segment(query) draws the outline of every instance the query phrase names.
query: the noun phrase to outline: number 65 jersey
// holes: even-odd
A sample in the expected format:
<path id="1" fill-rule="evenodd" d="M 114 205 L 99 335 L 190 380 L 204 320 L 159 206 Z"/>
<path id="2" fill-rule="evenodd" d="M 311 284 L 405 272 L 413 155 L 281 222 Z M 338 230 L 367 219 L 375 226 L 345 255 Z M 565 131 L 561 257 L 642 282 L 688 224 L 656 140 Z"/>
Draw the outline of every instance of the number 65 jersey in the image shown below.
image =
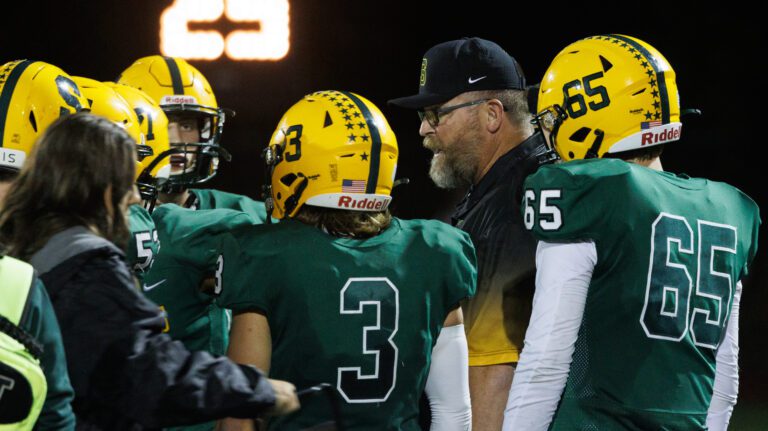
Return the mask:
<path id="1" fill-rule="evenodd" d="M 476 262 L 474 249 L 467 234 L 442 222 L 393 218 L 391 225 L 379 235 L 368 239 L 335 238 L 315 227 L 290 219 L 275 225 L 258 225 L 232 232 L 234 243 L 226 246 L 223 256 L 222 289 L 217 302 L 235 312 L 257 310 L 265 314 L 271 331 L 272 347 L 270 378 L 290 381 L 299 389 L 327 382 L 335 388 L 345 429 L 418 430 L 418 407 L 430 367 L 432 350 L 447 315 L 461 300 L 476 293 Z M 271 419 L 270 428 L 282 430 L 301 429 L 333 420 L 327 399 L 316 396 L 303 400 L 299 413 Z"/>
<path id="2" fill-rule="evenodd" d="M 703 429 L 713 392 L 717 350 L 725 335 L 738 282 L 745 276 L 756 251 L 760 220 L 757 204 L 739 190 L 724 183 L 669 173 L 614 159 L 590 159 L 542 167 L 525 181 L 524 214 L 526 225 L 540 241 L 553 242 L 593 241 L 597 256 L 588 290 L 565 388 L 549 429 L 583 429 L 587 426 L 609 429 Z"/>

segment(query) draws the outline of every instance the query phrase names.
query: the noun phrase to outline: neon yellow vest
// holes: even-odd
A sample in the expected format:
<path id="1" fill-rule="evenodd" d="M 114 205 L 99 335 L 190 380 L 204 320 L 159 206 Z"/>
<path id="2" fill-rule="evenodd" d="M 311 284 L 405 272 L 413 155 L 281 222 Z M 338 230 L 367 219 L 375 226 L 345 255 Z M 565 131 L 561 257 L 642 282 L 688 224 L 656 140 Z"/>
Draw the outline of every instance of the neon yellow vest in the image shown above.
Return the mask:
<path id="1" fill-rule="evenodd" d="M 32 430 L 44 403 L 47 391 L 47 383 L 38 359 L 33 356 L 22 343 L 4 331 L 0 331 L 0 431 L 13 430 Z M 18 327 L 33 280 L 34 271 L 31 265 L 3 255 L 0 259 L 0 315 Z"/>

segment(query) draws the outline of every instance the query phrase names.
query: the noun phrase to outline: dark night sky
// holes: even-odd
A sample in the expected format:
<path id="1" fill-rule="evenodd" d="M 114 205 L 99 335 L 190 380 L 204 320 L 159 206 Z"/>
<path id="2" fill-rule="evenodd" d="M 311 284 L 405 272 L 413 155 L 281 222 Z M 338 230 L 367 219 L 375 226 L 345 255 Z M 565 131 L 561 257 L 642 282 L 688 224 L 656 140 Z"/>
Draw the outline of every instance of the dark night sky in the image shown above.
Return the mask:
<path id="1" fill-rule="evenodd" d="M 222 59 L 212 62 L 193 62 L 211 81 L 221 106 L 237 110 L 237 116 L 227 122 L 223 143 L 235 156 L 212 185 L 219 188 L 256 197 L 264 181 L 259 154 L 283 112 L 306 93 L 324 89 L 350 90 L 367 97 L 382 109 L 399 138 L 401 155 L 398 175 L 411 178 L 411 184 L 395 192 L 394 212 L 403 217 L 436 217 L 449 211 L 458 195 L 437 190 L 425 174 L 430 153 L 421 148 L 416 114 L 387 106 L 386 100 L 416 92 L 422 54 L 433 44 L 466 36 L 480 36 L 499 43 L 522 64 L 530 83 L 538 81 L 553 57 L 566 45 L 585 36 L 606 33 L 623 33 L 643 39 L 661 51 L 676 70 L 682 107 L 702 109 L 704 116 L 686 120 L 681 142 L 670 144 L 663 158 L 665 169 L 727 182 L 750 194 L 765 212 L 768 205 L 763 164 L 756 152 L 767 141 L 763 134 L 765 93 L 765 22 L 752 11 L 732 11 L 706 7 L 676 10 L 657 4 L 624 4 L 621 9 L 636 8 L 633 12 L 617 13 L 617 6 L 600 7 L 595 3 L 572 3 L 569 10 L 541 2 L 534 6 L 486 1 L 461 2 L 425 1 L 393 1 L 291 0 L 291 52 L 280 62 L 238 62 Z M 68 2 L 14 2 L 21 11 L 0 16 L 0 60 L 4 62 L 20 58 L 43 60 L 60 66 L 70 74 L 111 81 L 138 57 L 158 53 L 160 13 L 173 2 L 166 0 L 138 1 L 89 0 Z M 762 363 L 763 339 L 768 330 L 764 309 L 768 301 L 768 264 L 764 248 L 753 266 L 753 275 L 746 285 L 742 303 L 742 383 L 744 399 L 767 399 L 768 373 Z M 765 226 L 761 233 L 761 245 L 767 247 Z M 232 28 L 233 24 L 220 21 L 219 28 Z"/>

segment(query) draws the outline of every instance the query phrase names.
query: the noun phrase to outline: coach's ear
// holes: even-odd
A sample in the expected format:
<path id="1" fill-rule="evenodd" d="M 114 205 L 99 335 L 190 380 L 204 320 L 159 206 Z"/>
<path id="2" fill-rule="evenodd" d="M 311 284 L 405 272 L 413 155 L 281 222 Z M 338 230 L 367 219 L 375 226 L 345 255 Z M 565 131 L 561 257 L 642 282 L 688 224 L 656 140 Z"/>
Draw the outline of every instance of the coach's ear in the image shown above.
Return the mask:
<path id="1" fill-rule="evenodd" d="M 487 120 L 486 125 L 488 132 L 493 133 L 498 132 L 501 127 L 504 116 L 505 108 L 501 101 L 497 99 L 490 99 L 485 106 L 486 120 Z"/>

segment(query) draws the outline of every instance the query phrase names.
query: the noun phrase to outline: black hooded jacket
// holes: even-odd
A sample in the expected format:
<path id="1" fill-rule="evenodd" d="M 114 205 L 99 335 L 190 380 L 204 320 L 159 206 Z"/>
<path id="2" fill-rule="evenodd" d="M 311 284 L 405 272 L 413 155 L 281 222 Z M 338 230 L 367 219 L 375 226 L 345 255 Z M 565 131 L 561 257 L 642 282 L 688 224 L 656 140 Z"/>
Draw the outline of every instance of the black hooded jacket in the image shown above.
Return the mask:
<path id="1" fill-rule="evenodd" d="M 32 257 L 31 262 L 39 272 L 49 293 L 61 329 L 72 385 L 75 391 L 74 409 L 79 429 L 139 430 L 198 423 L 229 416 L 246 418 L 253 417 L 275 402 L 274 393 L 266 378 L 254 367 L 236 364 L 223 357 L 217 357 L 205 352 L 191 352 L 162 332 L 165 327 L 164 316 L 160 308 L 138 292 L 122 251 L 110 242 L 91 233 L 83 227 L 74 227 L 56 234 Z"/>

